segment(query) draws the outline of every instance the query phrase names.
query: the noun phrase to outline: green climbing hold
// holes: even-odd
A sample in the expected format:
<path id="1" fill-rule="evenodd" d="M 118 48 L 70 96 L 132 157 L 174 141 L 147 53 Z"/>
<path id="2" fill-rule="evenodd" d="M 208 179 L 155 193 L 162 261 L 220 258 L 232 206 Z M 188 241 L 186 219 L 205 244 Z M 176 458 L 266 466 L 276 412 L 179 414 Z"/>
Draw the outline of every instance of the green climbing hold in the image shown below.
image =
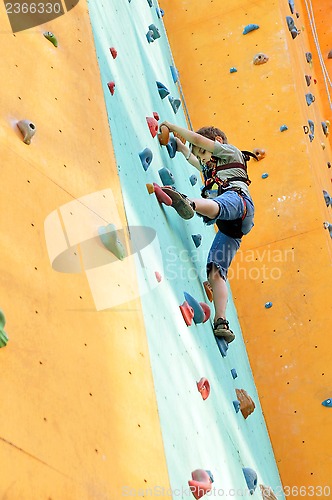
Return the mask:
<path id="1" fill-rule="evenodd" d="M 103 244 L 109 251 L 115 255 L 118 259 L 123 260 L 126 254 L 124 246 L 118 238 L 117 231 L 113 224 L 109 224 L 106 226 L 102 226 L 98 229 L 98 233 Z"/>
<path id="2" fill-rule="evenodd" d="M 50 41 L 55 47 L 58 47 L 58 42 L 55 36 L 52 32 L 48 31 L 49 32 L 44 32 L 44 37 Z"/>
<path id="3" fill-rule="evenodd" d="M 2 310 L 0 310 L 0 348 L 1 348 L 7 345 L 8 339 L 8 337 L 6 333 L 3 329 L 6 323 L 4 314 Z"/>

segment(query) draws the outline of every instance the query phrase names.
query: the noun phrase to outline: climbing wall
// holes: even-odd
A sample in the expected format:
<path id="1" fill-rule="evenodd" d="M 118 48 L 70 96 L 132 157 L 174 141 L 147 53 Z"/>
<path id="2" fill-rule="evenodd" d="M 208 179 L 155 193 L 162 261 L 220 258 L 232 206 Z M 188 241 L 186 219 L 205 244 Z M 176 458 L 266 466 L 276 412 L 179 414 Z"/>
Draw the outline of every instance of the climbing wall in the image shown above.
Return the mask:
<path id="1" fill-rule="evenodd" d="M 6 322 L 4 329 L 9 338 L 8 344 L 0 350 L 2 390 L 0 401 L 2 421 L 0 437 L 0 459 L 2 466 L 0 481 L 0 497 L 12 500 L 49 499 L 119 499 L 125 484 L 138 489 L 150 484 L 168 485 L 168 478 L 134 264 L 128 258 L 125 272 L 114 271 L 113 278 L 103 296 L 108 293 L 111 309 L 103 308 L 92 269 L 106 269 L 102 245 L 97 243 L 99 228 L 111 222 L 126 228 L 126 220 L 86 3 L 82 0 L 69 13 L 47 24 L 12 34 L 2 2 L 0 9 L 1 72 L 2 76 L 0 130 L 2 150 L 1 243 L 1 306 Z M 25 144 L 17 123 L 22 120 L 35 125 L 35 132 L 30 145 Z M 89 241 L 96 244 L 87 274 L 82 272 L 76 255 L 84 261 Z M 58 43 L 56 48 L 42 33 L 53 31 Z"/>
<path id="2" fill-rule="evenodd" d="M 327 57 L 331 47 L 331 2 L 289 2 L 281 0 L 273 4 L 235 0 L 230 3 L 162 0 L 161 6 L 165 11 L 164 20 L 183 89 L 193 128 L 213 123 L 225 131 L 230 142 L 243 149 L 261 148 L 266 152 L 266 157 L 257 163 L 250 161 L 249 172 L 252 181 L 251 190 L 256 206 L 255 229 L 244 239 L 242 248 L 232 265 L 230 280 L 239 319 L 286 497 L 331 496 L 331 457 L 328 451 L 332 444 L 329 408 L 320 403 L 330 398 L 332 376 L 330 358 L 331 305 L 330 294 L 332 246 L 330 232 L 322 224 L 332 222 L 330 198 L 331 190 L 331 151 L 327 128 L 331 119 L 331 84 L 327 77 L 332 62 Z M 268 62 L 257 65 L 252 62 L 258 54 Z"/>

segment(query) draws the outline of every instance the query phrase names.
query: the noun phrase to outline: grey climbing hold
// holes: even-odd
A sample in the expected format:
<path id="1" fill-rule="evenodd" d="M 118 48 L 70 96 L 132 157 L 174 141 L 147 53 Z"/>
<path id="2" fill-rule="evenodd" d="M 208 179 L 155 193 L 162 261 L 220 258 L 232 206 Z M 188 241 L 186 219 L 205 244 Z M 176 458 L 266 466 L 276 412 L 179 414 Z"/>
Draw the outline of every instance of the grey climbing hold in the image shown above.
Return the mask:
<path id="1" fill-rule="evenodd" d="M 244 28 L 243 33 L 244 35 L 252 31 L 259 29 L 259 25 L 255 24 L 249 24 Z"/>
<path id="2" fill-rule="evenodd" d="M 178 81 L 179 75 L 178 71 L 174 66 L 170 66 L 170 68 L 172 76 L 174 83 L 176 83 Z"/>
<path id="3" fill-rule="evenodd" d="M 231 67 L 230 69 L 230 73 L 234 73 L 238 71 L 237 70 L 235 67 Z"/>
<path id="4" fill-rule="evenodd" d="M 329 135 L 329 122 L 323 121 L 321 123 L 324 135 L 327 136 Z"/>
<path id="5" fill-rule="evenodd" d="M 175 114 L 178 110 L 181 104 L 181 103 L 180 99 L 172 97 L 173 96 L 169 95 L 168 98 L 171 105 Z"/>
<path id="6" fill-rule="evenodd" d="M 308 119 L 308 123 L 311 134 L 315 135 L 314 134 L 314 122 L 312 120 Z"/>
<path id="7" fill-rule="evenodd" d="M 145 171 L 148 169 L 151 163 L 153 158 L 153 154 L 151 150 L 149 148 L 145 148 L 139 155 L 142 165 Z"/>
<path id="8" fill-rule="evenodd" d="M 323 190 L 323 194 L 325 202 L 327 207 L 331 206 L 332 208 L 332 199 L 328 192 L 325 190 Z"/>
<path id="9" fill-rule="evenodd" d="M 257 486 L 257 473 L 252 469 L 247 467 L 242 469 L 247 485 L 251 495 L 253 494 Z"/>
<path id="10" fill-rule="evenodd" d="M 237 378 L 238 374 L 237 376 L 237 372 L 235 368 L 232 368 L 231 370 L 231 374 L 233 379 Z"/>
<path id="11" fill-rule="evenodd" d="M 305 79 L 308 87 L 309 85 L 310 87 L 311 81 L 311 76 L 309 75 L 305 75 Z"/>
<path id="12" fill-rule="evenodd" d="M 175 180 L 173 175 L 171 171 L 168 169 L 164 167 L 158 171 L 161 180 L 164 186 L 172 185 L 175 184 Z"/>
<path id="13" fill-rule="evenodd" d="M 171 137 L 169 141 L 166 146 L 167 151 L 171 159 L 175 157 L 177 150 L 177 145 L 176 141 L 174 137 Z"/>
<path id="14" fill-rule="evenodd" d="M 23 136 L 23 142 L 26 144 L 30 145 L 32 137 L 33 137 L 36 131 L 36 126 L 31 121 L 27 120 L 20 120 L 17 124 L 17 125 Z"/>
<path id="15" fill-rule="evenodd" d="M 286 16 L 286 19 L 289 31 L 290 31 L 295 28 L 295 26 L 293 18 L 290 16 Z"/>
<path id="16" fill-rule="evenodd" d="M 121 242 L 118 238 L 116 227 L 112 224 L 108 224 L 107 226 L 102 226 L 98 228 L 98 233 L 102 242 L 104 246 L 120 260 L 123 260 L 125 256 L 125 249 Z"/>
<path id="17" fill-rule="evenodd" d="M 312 61 L 312 53 L 310 52 L 306 52 L 305 57 L 306 57 L 306 61 L 309 63 L 313 62 Z"/>
<path id="18" fill-rule="evenodd" d="M 311 143 L 314 139 L 314 135 L 313 134 L 309 134 L 308 136 Z"/>
<path id="19" fill-rule="evenodd" d="M 197 249 L 201 244 L 202 240 L 202 235 L 200 234 L 196 234 L 192 235 L 192 238 L 194 243 Z"/>
<path id="20" fill-rule="evenodd" d="M 161 98 L 162 99 L 164 99 L 168 94 L 169 96 L 170 92 L 166 87 L 165 85 L 160 82 L 156 81 L 158 82 L 156 82 L 159 94 Z"/>
<path id="21" fill-rule="evenodd" d="M 269 60 L 269 58 L 266 54 L 262 53 L 258 53 L 254 56 L 253 60 L 253 64 L 255 65 L 259 65 L 264 64 Z"/>
<path id="22" fill-rule="evenodd" d="M 197 176 L 194 174 L 192 174 L 189 179 L 192 186 L 194 186 L 197 182 Z"/>
<path id="23" fill-rule="evenodd" d="M 332 224 L 327 221 L 323 223 L 324 228 L 328 230 L 331 238 L 332 238 Z"/>
<path id="24" fill-rule="evenodd" d="M 162 18 L 164 15 L 164 10 L 158 7 L 156 7 L 156 11 L 157 15 L 158 18 Z"/>
<path id="25" fill-rule="evenodd" d="M 308 107 L 309 106 L 315 101 L 315 96 L 311 93 L 307 93 L 305 96 Z"/>
<path id="26" fill-rule="evenodd" d="M 151 24 L 151 26 L 150 24 L 148 28 L 150 32 L 151 31 L 152 31 L 154 40 L 158 39 L 161 36 L 158 28 L 153 24 Z"/>
<path id="27" fill-rule="evenodd" d="M 233 405 L 236 413 L 238 413 L 240 409 L 240 402 L 237 400 L 233 400 Z"/>
<path id="28" fill-rule="evenodd" d="M 150 29 L 146 34 L 146 36 L 148 43 L 153 43 L 155 40 L 153 33 L 152 29 L 151 31 Z"/>
<path id="29" fill-rule="evenodd" d="M 292 14 L 294 14 L 294 1 L 292 0 L 288 0 L 289 7 Z"/>
<path id="30" fill-rule="evenodd" d="M 55 36 L 52 32 L 48 31 L 43 33 L 44 37 L 50 41 L 55 47 L 58 47 L 58 42 Z"/>

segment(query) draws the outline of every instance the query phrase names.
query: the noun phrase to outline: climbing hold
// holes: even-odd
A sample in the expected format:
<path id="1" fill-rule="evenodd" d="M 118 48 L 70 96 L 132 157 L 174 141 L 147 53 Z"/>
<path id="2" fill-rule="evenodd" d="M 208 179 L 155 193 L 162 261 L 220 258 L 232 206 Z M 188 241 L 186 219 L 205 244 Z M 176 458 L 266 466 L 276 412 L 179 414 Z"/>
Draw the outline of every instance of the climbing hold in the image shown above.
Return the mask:
<path id="1" fill-rule="evenodd" d="M 329 162 L 327 162 L 327 167 L 330 168 L 331 168 L 331 163 Z"/>
<path id="2" fill-rule="evenodd" d="M 261 177 L 263 178 L 261 179 L 265 179 L 270 175 L 268 173 L 263 173 Z"/>
<path id="3" fill-rule="evenodd" d="M 152 184 L 146 184 L 147 189 L 149 193 L 150 194 L 154 193 L 159 203 L 162 203 L 166 205 L 171 206 L 172 204 L 172 199 L 162 190 L 158 184 L 154 183 Z"/>
<path id="4" fill-rule="evenodd" d="M 230 73 L 234 73 L 238 71 L 237 70 L 235 67 L 231 67 L 230 69 Z"/>
<path id="5" fill-rule="evenodd" d="M 196 500 L 201 498 L 207 493 L 211 490 L 211 484 L 213 480 L 212 474 L 205 470 L 198 469 L 192 472 L 192 480 L 188 480 L 188 484 L 191 492 Z"/>
<path id="6" fill-rule="evenodd" d="M 193 319 L 195 324 L 198 324 L 203 322 L 204 318 L 204 312 L 202 307 L 198 301 L 188 293 L 184 292 L 185 301 L 189 304 L 189 306 L 193 309 L 194 313 Z"/>
<path id="7" fill-rule="evenodd" d="M 289 31 L 290 31 L 295 28 L 295 26 L 293 18 L 290 16 L 286 16 L 286 19 Z"/>
<path id="8" fill-rule="evenodd" d="M 258 148 L 254 148 L 253 151 L 253 152 L 256 156 L 258 161 L 259 161 L 265 158 L 266 154 L 265 150 L 263 149 Z"/>
<path id="9" fill-rule="evenodd" d="M 259 29 L 259 25 L 253 24 L 249 24 L 244 28 L 243 33 L 244 35 L 252 31 Z"/>
<path id="10" fill-rule="evenodd" d="M 158 112 L 153 111 L 155 112 L 153 112 L 153 116 L 158 122 L 160 118 Z"/>
<path id="11" fill-rule="evenodd" d="M 315 135 L 314 134 L 314 123 L 313 121 L 309 119 L 308 122 L 309 127 L 311 134 Z"/>
<path id="12" fill-rule="evenodd" d="M 329 397 L 328 399 L 324 400 L 321 404 L 326 407 L 332 407 L 332 401 Z"/>
<path id="13" fill-rule="evenodd" d="M 43 33 L 44 37 L 50 41 L 55 47 L 58 47 L 58 42 L 55 36 L 52 32 L 48 31 Z"/>
<path id="14" fill-rule="evenodd" d="M 200 234 L 196 234 L 192 235 L 192 238 L 194 243 L 197 249 L 201 244 L 202 240 L 202 235 Z"/>
<path id="15" fill-rule="evenodd" d="M 178 110 L 181 104 L 181 103 L 180 99 L 172 97 L 173 96 L 169 95 L 168 98 L 171 105 L 175 114 Z"/>
<path id="16" fill-rule="evenodd" d="M 269 58 L 266 54 L 262 53 L 258 53 L 254 56 L 253 60 L 253 64 L 255 65 L 259 65 L 264 64 L 269 60 Z"/>
<path id="17" fill-rule="evenodd" d="M 165 125 L 161 125 L 159 135 L 158 133 L 158 138 L 160 145 L 167 145 L 169 141 L 169 130 L 167 126 Z"/>
<path id="18" fill-rule="evenodd" d="M 282 132 L 288 130 L 288 129 L 287 125 L 281 125 L 280 128 L 281 133 Z"/>
<path id="19" fill-rule="evenodd" d="M 332 206 L 332 199 L 328 192 L 325 190 L 323 190 L 324 199 L 327 207 Z"/>
<path id="20" fill-rule="evenodd" d="M 23 136 L 23 142 L 28 145 L 30 145 L 31 141 L 32 138 L 36 131 L 36 126 L 31 121 L 27 120 L 20 120 L 17 124 L 17 125 Z"/>
<path id="21" fill-rule="evenodd" d="M 165 85 L 160 82 L 156 81 L 158 82 L 156 82 L 159 94 L 161 98 L 162 99 L 164 99 L 168 94 L 169 96 L 170 92 L 166 87 Z"/>
<path id="22" fill-rule="evenodd" d="M 177 69 L 173 66 L 171 64 L 170 68 L 174 84 L 175 83 L 177 82 L 179 77 L 179 73 Z"/>
<path id="23" fill-rule="evenodd" d="M 182 305 L 179 306 L 184 320 L 187 326 L 191 326 L 194 315 L 194 311 L 192 307 L 187 303 L 189 302 L 184 301 Z"/>
<path id="24" fill-rule="evenodd" d="M 213 291 L 211 286 L 209 282 L 210 281 L 204 281 L 203 284 L 204 289 L 208 299 L 211 303 L 213 300 Z"/>
<path id="25" fill-rule="evenodd" d="M 327 121 L 322 121 L 321 123 L 324 135 L 327 136 L 329 135 L 329 127 L 330 123 L 327 119 Z"/>
<path id="26" fill-rule="evenodd" d="M 311 143 L 314 139 L 314 135 L 313 134 L 309 134 L 309 136 L 308 136 Z"/>
<path id="27" fill-rule="evenodd" d="M 189 178 L 191 185 L 194 186 L 197 182 L 197 176 L 194 174 L 192 174 Z"/>
<path id="28" fill-rule="evenodd" d="M 175 184 L 175 180 L 173 175 L 171 171 L 168 168 L 164 167 L 158 171 L 161 180 L 164 186 L 166 186 Z"/>
<path id="29" fill-rule="evenodd" d="M 300 33 L 300 29 L 299 31 L 295 26 L 294 28 L 290 30 L 290 32 L 293 40 L 294 39 L 298 36 L 297 35 L 301 34 Z"/>
<path id="30" fill-rule="evenodd" d="M 259 484 L 262 496 L 262 500 L 278 500 L 271 487 L 263 486 L 265 485 Z"/>
<path id="31" fill-rule="evenodd" d="M 265 308 L 267 308 L 267 309 L 272 307 L 273 303 L 272 305 L 272 302 L 266 302 L 265 304 Z"/>
<path id="32" fill-rule="evenodd" d="M 154 40 L 158 39 L 161 36 L 158 28 L 153 24 L 152 24 L 148 26 L 149 31 L 152 31 Z"/>
<path id="33" fill-rule="evenodd" d="M 307 93 L 305 96 L 308 107 L 309 106 L 315 101 L 315 96 L 311 93 Z"/>
<path id="34" fill-rule="evenodd" d="M 198 383 L 197 381 L 197 388 L 201 395 L 203 400 L 206 400 L 208 397 L 210 393 L 210 385 L 208 380 L 204 377 L 202 377 Z"/>
<path id="35" fill-rule="evenodd" d="M 108 224 L 107 226 L 102 226 L 98 228 L 98 233 L 102 242 L 104 246 L 120 260 L 123 260 L 125 256 L 125 249 L 122 243 L 118 238 L 116 227 L 112 224 Z"/>
<path id="36" fill-rule="evenodd" d="M 149 30 L 146 34 L 146 36 L 148 43 L 153 43 L 155 41 L 154 36 L 154 34 L 152 30 Z"/>
<path id="37" fill-rule="evenodd" d="M 174 158 L 176 154 L 177 149 L 177 145 L 176 141 L 174 137 L 171 137 L 169 141 L 166 145 L 166 148 L 170 158 Z"/>
<path id="38" fill-rule="evenodd" d="M 110 50 L 111 54 L 114 60 L 117 56 L 117 50 L 113 47 L 111 47 Z"/>
<path id="39" fill-rule="evenodd" d="M 332 59 L 332 49 L 331 49 L 328 54 L 328 59 Z"/>
<path id="40" fill-rule="evenodd" d="M 245 419 L 253 412 L 255 408 L 255 404 L 251 397 L 250 397 L 244 389 L 237 389 L 235 390 L 236 392 L 237 398 L 240 403 L 240 409 L 242 414 Z"/>
<path id="41" fill-rule="evenodd" d="M 8 337 L 5 331 L 4 332 L 4 327 L 6 322 L 4 314 L 2 310 L 0 308 L 0 348 L 1 348 L 7 345 L 8 341 Z"/>
<path id="42" fill-rule="evenodd" d="M 240 402 L 237 400 L 233 400 L 233 405 L 236 413 L 238 413 L 240 410 Z"/>
<path id="43" fill-rule="evenodd" d="M 139 156 L 143 167 L 146 172 L 152 162 L 153 156 L 152 151 L 148 148 L 145 148 L 141 153 L 140 151 Z"/>
<path id="44" fill-rule="evenodd" d="M 311 81 L 311 76 L 309 75 L 305 75 L 305 79 L 308 87 L 309 85 L 310 87 Z"/>
<path id="45" fill-rule="evenodd" d="M 112 81 L 107 84 L 107 85 L 109 89 L 111 94 L 114 95 L 115 87 L 115 83 L 116 82 Z"/>
<path id="46" fill-rule="evenodd" d="M 306 125 L 304 125 L 303 128 L 305 134 L 308 134 L 309 132 L 309 127 Z"/>
<path id="47" fill-rule="evenodd" d="M 157 15 L 158 18 L 162 18 L 164 15 L 164 10 L 158 7 L 156 7 L 156 11 Z"/>
<path id="48" fill-rule="evenodd" d="M 211 314 L 211 310 L 209 306 L 205 303 L 203 302 L 198 303 L 200 304 L 203 310 L 204 315 L 204 319 L 203 319 L 202 323 L 204 323 L 210 318 Z"/>
<path id="49" fill-rule="evenodd" d="M 332 224 L 326 221 L 326 222 L 323 223 L 324 228 L 327 229 L 328 229 L 331 239 L 332 237 Z"/>
<path id="50" fill-rule="evenodd" d="M 321 146 L 324 151 L 326 147 L 325 143 L 321 142 Z"/>
<path id="51" fill-rule="evenodd" d="M 155 276 L 158 283 L 162 281 L 162 277 L 160 273 L 157 271 L 155 271 Z"/>
<path id="52" fill-rule="evenodd" d="M 237 372 L 235 368 L 232 368 L 231 370 L 231 374 L 233 379 L 237 378 L 238 374 L 237 376 Z"/>
<path id="53" fill-rule="evenodd" d="M 228 348 L 228 344 L 226 340 L 223 338 L 219 338 L 215 336 L 215 339 L 220 352 L 223 357 L 226 357 Z"/>
<path id="54" fill-rule="evenodd" d="M 310 52 L 306 52 L 305 57 L 306 57 L 306 61 L 310 64 L 312 61 L 312 53 Z"/>
<path id="55" fill-rule="evenodd" d="M 247 485 L 247 486 L 250 492 L 250 494 L 253 494 L 257 486 L 257 474 L 253 469 L 249 468 L 244 468 L 242 469 Z"/>
<path id="56" fill-rule="evenodd" d="M 294 0 L 288 0 L 289 7 L 292 14 L 294 13 Z"/>
<path id="57" fill-rule="evenodd" d="M 157 120 L 153 117 L 146 117 L 146 119 L 150 132 L 152 136 L 153 137 L 155 137 L 157 135 L 158 131 L 158 124 Z"/>
<path id="58" fill-rule="evenodd" d="M 148 3 L 151 8 L 153 5 L 153 4 L 152 0 L 147 0 Z"/>

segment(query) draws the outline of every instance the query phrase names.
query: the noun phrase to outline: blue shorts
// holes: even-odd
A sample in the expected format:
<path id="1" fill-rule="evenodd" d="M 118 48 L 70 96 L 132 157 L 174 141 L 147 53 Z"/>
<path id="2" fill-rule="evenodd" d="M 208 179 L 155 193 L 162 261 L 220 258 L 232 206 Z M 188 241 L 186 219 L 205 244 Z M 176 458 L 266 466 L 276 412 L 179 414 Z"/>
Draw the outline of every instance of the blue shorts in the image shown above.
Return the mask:
<path id="1" fill-rule="evenodd" d="M 217 267 L 223 279 L 226 280 L 229 267 L 236 253 L 240 246 L 241 238 L 233 238 L 223 233 L 218 230 L 209 252 L 207 260 L 207 276 L 211 270 L 212 266 Z M 244 204 L 243 200 L 236 191 L 229 190 L 212 200 L 219 204 L 220 210 L 218 216 L 212 223 L 218 219 L 225 220 L 234 220 L 242 217 L 244 213 Z M 242 224 L 242 234 L 248 234 L 254 225 L 254 205 L 252 199 L 246 195 L 242 194 L 242 196 L 245 200 L 247 208 L 247 212 Z"/>

